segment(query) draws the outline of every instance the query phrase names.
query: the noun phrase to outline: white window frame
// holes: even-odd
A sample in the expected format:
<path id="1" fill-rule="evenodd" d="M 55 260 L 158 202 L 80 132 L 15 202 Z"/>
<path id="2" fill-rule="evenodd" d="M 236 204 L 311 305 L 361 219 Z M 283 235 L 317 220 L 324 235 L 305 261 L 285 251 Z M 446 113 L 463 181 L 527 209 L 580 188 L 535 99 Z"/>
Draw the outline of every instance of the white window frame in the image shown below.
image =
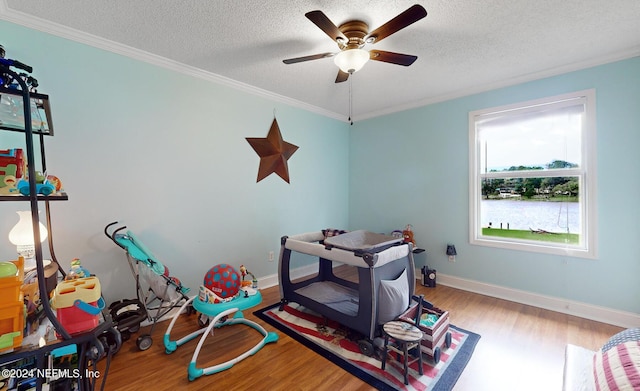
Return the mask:
<path id="1" fill-rule="evenodd" d="M 469 208 L 469 226 L 470 244 L 475 245 L 543 253 L 592 259 L 597 257 L 597 206 L 596 193 L 597 189 L 596 152 L 596 103 L 595 90 L 591 89 L 503 106 L 473 111 L 469 113 L 469 183 L 470 187 Z M 580 182 L 579 193 L 582 228 L 579 245 L 570 245 L 502 238 L 482 235 L 482 229 L 480 219 L 482 195 L 482 180 L 484 176 L 481 170 L 482 164 L 481 159 L 482 153 L 476 125 L 478 119 L 498 115 L 521 113 L 536 110 L 537 107 L 575 99 L 581 99 L 585 106 L 583 133 L 581 139 L 581 160 L 578 170 L 572 169 L 556 169 L 552 171 L 553 176 L 574 176 L 578 174 Z M 504 177 L 540 177 L 540 171 L 519 171 L 515 173 L 504 173 Z"/>

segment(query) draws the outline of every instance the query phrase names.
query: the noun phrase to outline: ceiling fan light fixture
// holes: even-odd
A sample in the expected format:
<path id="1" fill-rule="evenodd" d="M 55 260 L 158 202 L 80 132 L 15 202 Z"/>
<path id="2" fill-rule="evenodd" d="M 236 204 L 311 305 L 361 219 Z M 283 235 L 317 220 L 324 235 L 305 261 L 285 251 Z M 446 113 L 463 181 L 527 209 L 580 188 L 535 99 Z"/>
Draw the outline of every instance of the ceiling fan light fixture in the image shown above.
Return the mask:
<path id="1" fill-rule="evenodd" d="M 356 72 L 362 68 L 370 58 L 369 52 L 363 49 L 359 49 L 349 49 L 339 52 L 334 58 L 334 63 L 344 72 L 352 74 Z"/>

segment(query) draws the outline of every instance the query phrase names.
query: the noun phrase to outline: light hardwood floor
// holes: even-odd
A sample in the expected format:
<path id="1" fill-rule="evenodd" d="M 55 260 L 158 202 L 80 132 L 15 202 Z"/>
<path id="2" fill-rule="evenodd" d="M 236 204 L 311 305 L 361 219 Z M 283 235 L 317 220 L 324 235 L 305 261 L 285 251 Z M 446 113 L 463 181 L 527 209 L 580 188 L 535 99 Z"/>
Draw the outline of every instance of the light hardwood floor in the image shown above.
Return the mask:
<path id="1" fill-rule="evenodd" d="M 561 390 L 562 379 L 564 347 L 568 342 L 596 350 L 611 336 L 623 329 L 618 327 L 439 285 L 435 288 L 426 288 L 417 283 L 417 292 L 438 307 L 449 311 L 452 324 L 479 334 L 481 338 L 469 363 L 455 386 L 456 391 L 484 391 Z M 198 340 L 189 341 L 170 355 L 166 355 L 162 340 L 169 322 L 158 323 L 152 335 L 154 342 L 149 350 L 142 352 L 137 350 L 134 339 L 145 329 L 133 336 L 112 359 L 106 383 L 105 390 L 308 390 L 372 390 L 373 388 L 282 333 L 277 343 L 267 345 L 259 352 L 221 373 L 201 377 L 190 383 L 187 378 L 187 368 Z M 210 366 L 246 351 L 259 340 L 259 334 L 246 326 L 233 326 L 216 330 L 214 336 L 208 338 L 197 361 L 200 368 Z M 182 315 L 171 334 L 172 341 L 198 328 L 195 315 Z M 278 287 L 262 289 L 263 306 L 280 301 Z M 244 312 L 245 317 L 258 321 L 269 331 L 276 331 L 273 327 L 257 319 L 250 310 Z M 105 362 L 101 362 L 99 367 L 103 374 Z"/>

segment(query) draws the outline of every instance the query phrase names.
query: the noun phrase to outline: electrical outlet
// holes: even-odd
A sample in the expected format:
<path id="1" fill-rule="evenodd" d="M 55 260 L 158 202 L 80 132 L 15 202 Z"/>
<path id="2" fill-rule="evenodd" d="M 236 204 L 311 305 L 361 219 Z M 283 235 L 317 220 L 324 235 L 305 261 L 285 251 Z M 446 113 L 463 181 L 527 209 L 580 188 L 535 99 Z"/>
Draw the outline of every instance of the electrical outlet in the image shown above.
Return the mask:
<path id="1" fill-rule="evenodd" d="M 268 255 L 268 260 L 269 262 L 273 262 L 274 260 L 274 251 L 270 251 Z"/>

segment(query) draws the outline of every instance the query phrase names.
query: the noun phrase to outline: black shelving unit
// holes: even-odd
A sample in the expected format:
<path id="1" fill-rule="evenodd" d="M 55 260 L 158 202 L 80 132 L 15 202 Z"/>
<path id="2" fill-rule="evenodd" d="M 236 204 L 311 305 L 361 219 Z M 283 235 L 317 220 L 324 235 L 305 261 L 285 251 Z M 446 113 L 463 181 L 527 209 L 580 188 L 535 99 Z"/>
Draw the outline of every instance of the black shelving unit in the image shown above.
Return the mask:
<path id="1" fill-rule="evenodd" d="M 32 129 L 31 99 L 35 98 L 46 105 L 47 121 L 51 125 L 50 111 L 48 105 L 48 96 L 29 91 L 31 87 L 37 86 L 37 81 L 29 75 L 32 71 L 30 67 L 18 61 L 4 58 L 4 49 L 0 58 L 0 94 L 9 94 L 16 99 L 22 99 L 24 122 L 23 127 L 12 124 L 0 124 L 0 129 L 5 131 L 24 132 L 29 183 L 29 195 L 0 195 L 0 201 L 21 202 L 29 202 L 33 227 L 38 287 L 44 314 L 60 337 L 58 340 L 40 347 L 26 346 L 16 349 L 10 353 L 0 354 L 0 365 L 27 358 L 34 359 L 38 369 L 46 369 L 48 364 L 48 356 L 53 350 L 70 345 L 76 345 L 78 357 L 78 369 L 81 376 L 77 379 L 80 390 L 93 390 L 97 379 L 84 376 L 87 369 L 105 356 L 109 358 L 110 351 L 117 351 L 121 343 L 120 335 L 108 315 L 103 317 L 103 321 L 94 329 L 78 335 L 70 335 L 58 320 L 49 303 L 45 277 L 42 248 L 39 227 L 39 204 L 44 203 L 50 255 L 63 276 L 65 275 L 55 256 L 51 223 L 50 202 L 69 200 L 66 193 L 45 196 L 37 194 L 34 137 L 39 138 L 40 154 L 42 172 L 46 172 L 46 164 L 44 146 L 44 137 L 53 135 L 52 129 Z M 41 390 L 46 378 L 36 377 L 36 389 Z M 106 379 L 106 372 L 100 376 L 103 387 Z M 20 74 L 11 68 L 20 69 Z"/>

